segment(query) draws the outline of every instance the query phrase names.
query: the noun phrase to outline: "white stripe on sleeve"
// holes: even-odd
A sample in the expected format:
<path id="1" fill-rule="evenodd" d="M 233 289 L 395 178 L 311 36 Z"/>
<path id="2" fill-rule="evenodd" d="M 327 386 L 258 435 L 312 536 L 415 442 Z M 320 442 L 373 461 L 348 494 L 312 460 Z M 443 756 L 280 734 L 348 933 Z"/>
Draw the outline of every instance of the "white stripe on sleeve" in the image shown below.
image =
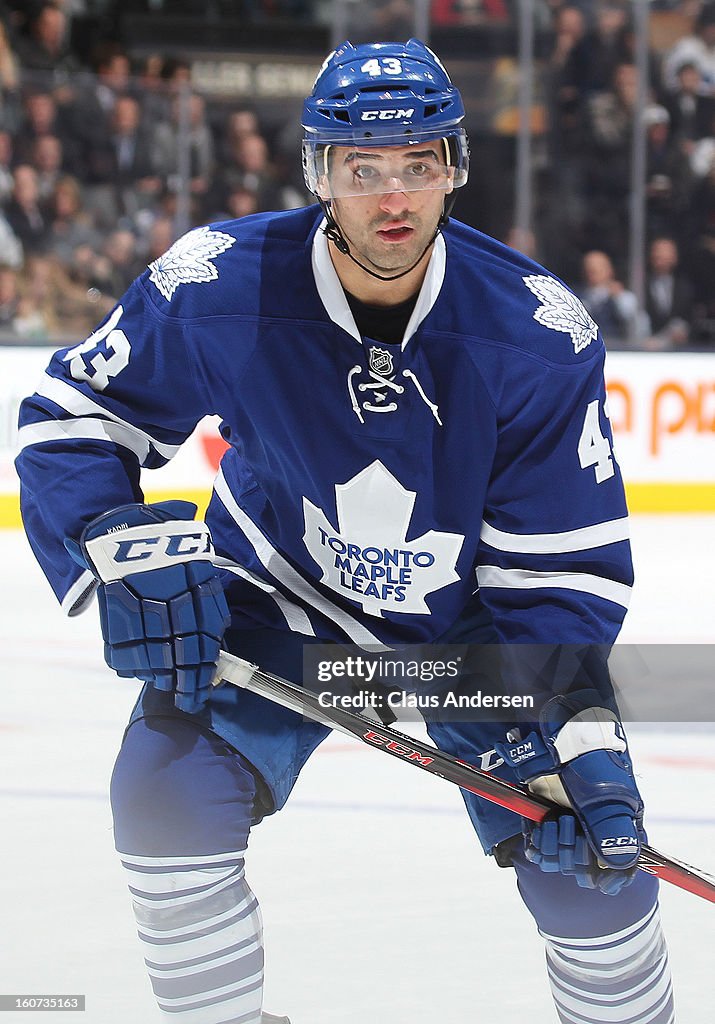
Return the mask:
<path id="1" fill-rule="evenodd" d="M 158 441 L 146 432 L 122 419 L 104 408 L 76 388 L 61 380 L 47 374 L 36 390 L 38 396 L 47 398 L 76 417 L 101 417 L 122 425 L 142 438 L 165 459 L 170 460 L 179 450 L 180 445 L 171 445 Z"/>
<path id="2" fill-rule="evenodd" d="M 480 588 L 511 589 L 561 589 L 588 593 L 627 608 L 631 597 L 631 587 L 606 578 L 587 573 L 538 571 L 518 568 L 508 569 L 487 565 L 477 567 L 477 578 Z"/>
<path id="3" fill-rule="evenodd" d="M 147 439 L 132 429 L 109 420 L 91 419 L 66 419 L 62 420 L 49 420 L 24 426 L 18 432 L 18 452 L 30 446 L 46 442 L 82 439 L 108 441 L 133 452 L 141 464 L 145 463 L 150 453 L 150 449 Z"/>
<path id="4" fill-rule="evenodd" d="M 570 531 L 559 533 L 533 534 L 516 534 L 501 531 L 483 521 L 480 537 L 483 542 L 498 550 L 516 553 L 562 553 L 586 550 L 629 539 L 628 517 L 621 518 Z"/>

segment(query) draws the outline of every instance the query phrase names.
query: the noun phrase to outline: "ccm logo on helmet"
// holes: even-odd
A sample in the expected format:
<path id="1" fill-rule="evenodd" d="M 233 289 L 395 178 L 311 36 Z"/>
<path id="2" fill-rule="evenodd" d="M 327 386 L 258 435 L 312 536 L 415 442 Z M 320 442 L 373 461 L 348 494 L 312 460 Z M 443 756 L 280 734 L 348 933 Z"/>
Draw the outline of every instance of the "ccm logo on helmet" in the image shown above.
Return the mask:
<path id="1" fill-rule="evenodd" d="M 368 111 L 361 112 L 361 120 L 366 121 L 378 120 L 409 119 L 414 115 L 414 108 L 408 109 L 391 109 Z"/>

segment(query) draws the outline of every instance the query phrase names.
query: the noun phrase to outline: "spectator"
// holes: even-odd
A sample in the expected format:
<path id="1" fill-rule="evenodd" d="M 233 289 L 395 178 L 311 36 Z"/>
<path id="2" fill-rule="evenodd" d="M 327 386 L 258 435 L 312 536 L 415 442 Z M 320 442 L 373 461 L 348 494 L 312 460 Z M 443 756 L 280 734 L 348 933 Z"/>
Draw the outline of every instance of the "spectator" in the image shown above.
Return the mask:
<path id="1" fill-rule="evenodd" d="M 583 286 L 575 290 L 589 313 L 599 326 L 605 342 L 622 344 L 634 340 L 642 335 L 645 322 L 639 315 L 636 296 L 626 289 L 622 282 L 617 279 L 611 259 L 604 251 L 591 250 L 584 255 L 582 263 Z"/>
<path id="2" fill-rule="evenodd" d="M 93 59 L 95 74 L 82 77 L 69 112 L 72 134 L 81 155 L 81 161 L 76 174 L 83 182 L 90 183 L 94 181 L 94 163 L 97 159 L 97 151 L 110 147 L 111 123 L 118 97 L 131 94 L 130 67 L 128 57 L 118 43 L 104 45 L 94 50 Z"/>
<path id="3" fill-rule="evenodd" d="M 648 226 L 651 234 L 675 235 L 682 229 L 682 218 L 688 206 L 691 184 L 690 166 L 686 157 L 674 143 L 670 134 L 670 117 L 667 110 L 662 105 L 650 105 L 644 112 L 644 118 L 647 129 L 647 144 L 646 195 Z"/>
<path id="4" fill-rule="evenodd" d="M 0 209 L 0 251 L 2 264 L 17 269 L 23 265 L 24 255 L 22 245 L 20 241 L 14 233 L 4 213 Z"/>
<path id="5" fill-rule="evenodd" d="M 68 279 L 93 301 L 106 301 L 108 309 L 114 304 L 113 298 L 105 298 L 103 291 L 111 274 L 111 266 L 107 257 L 99 253 L 94 245 L 87 243 L 80 243 L 73 252 L 69 264 L 65 264 Z"/>
<path id="6" fill-rule="evenodd" d="M 686 277 L 679 272 L 679 253 L 676 241 L 670 237 L 654 238 L 649 248 L 647 281 L 646 286 L 646 310 L 657 346 L 670 349 L 685 345 L 688 341 L 693 310 L 693 289 Z"/>
<path id="7" fill-rule="evenodd" d="M 677 78 L 679 69 L 685 64 L 694 64 L 700 72 L 700 88 L 703 95 L 712 95 L 715 88 L 715 3 L 706 3 L 702 8 L 697 18 L 693 34 L 680 38 L 664 59 L 663 70 L 664 84 L 669 91 L 675 92 L 678 85 Z"/>
<path id="8" fill-rule="evenodd" d="M 0 126 L 6 129 L 15 129 L 19 118 L 18 103 L 19 71 L 17 59 L 11 47 L 4 24 L 0 20 Z"/>
<path id="9" fill-rule="evenodd" d="M 258 202 L 259 210 L 274 209 L 288 209 L 304 205 L 303 199 L 295 189 L 280 182 L 269 156 L 268 144 L 264 136 L 254 131 L 240 137 L 234 142 L 231 163 L 223 169 L 222 183 L 227 193 L 238 186 L 256 194 Z"/>
<path id="10" fill-rule="evenodd" d="M 187 60 L 173 57 L 164 60 L 161 74 L 163 79 L 166 83 L 168 92 L 174 95 L 188 88 L 191 83 L 191 65 Z"/>
<path id="11" fill-rule="evenodd" d="M 440 26 L 458 25 L 465 26 L 486 25 L 491 26 L 508 24 L 510 20 L 509 0 L 432 0 L 431 9 L 431 19 L 433 24 Z"/>
<path id="12" fill-rule="evenodd" d="M 26 262 L 20 281 L 20 293 L 14 325 L 17 333 L 25 343 L 43 344 L 49 341 L 59 330 L 59 321 L 57 315 L 57 310 L 52 301 L 49 286 L 49 266 L 46 260 L 30 257 Z"/>
<path id="13" fill-rule="evenodd" d="M 690 248 L 688 265 L 695 293 L 695 305 L 693 335 L 699 340 L 705 340 L 711 345 L 715 345 L 715 292 L 712 287 L 715 276 L 715 160 L 713 160 L 707 173 L 697 185 L 693 193 L 690 212 Z"/>
<path id="14" fill-rule="evenodd" d="M 349 19 L 348 34 L 358 42 L 362 41 L 367 37 L 382 39 L 407 39 L 414 34 L 414 10 L 411 0 L 374 0 L 370 5 L 355 5 L 354 12 Z"/>
<path id="15" fill-rule="evenodd" d="M 708 175 L 715 159 L 715 112 L 710 123 L 709 131 L 705 136 L 694 143 L 690 157 L 690 165 L 693 175 L 698 179 L 703 179 Z"/>
<path id="16" fill-rule="evenodd" d="M 113 112 L 117 97 L 128 94 L 131 88 L 130 65 L 127 55 L 117 43 L 103 45 L 94 51 L 93 59 L 94 75 L 84 77 L 72 110 L 74 130 L 84 139 L 91 140 L 97 131 L 102 132 Z"/>
<path id="17" fill-rule="evenodd" d="M 139 102 L 131 96 L 122 96 L 117 99 L 103 134 L 98 132 L 87 153 L 87 200 L 96 217 L 109 230 L 120 217 L 134 218 L 138 211 L 151 204 L 161 190 L 161 182 L 154 170 L 152 142 L 149 132 L 141 123 Z"/>
<path id="18" fill-rule="evenodd" d="M 534 232 L 530 230 L 517 227 L 513 224 L 509 229 L 504 239 L 505 244 L 534 260 L 538 259 L 536 238 Z"/>
<path id="19" fill-rule="evenodd" d="M 87 245 L 94 250 L 100 245 L 100 238 L 90 216 L 84 208 L 80 183 L 75 177 L 64 175 L 57 182 L 47 211 L 50 221 L 48 240 L 48 248 L 60 261 L 65 267 L 70 265 L 75 251 L 79 246 Z"/>
<path id="20" fill-rule="evenodd" d="M 585 150 L 584 99 L 570 70 L 574 50 L 586 34 L 586 20 L 581 9 L 569 3 L 555 11 L 554 30 L 554 44 L 549 58 L 546 81 L 548 102 L 548 153 L 544 194 L 547 201 L 544 226 L 546 237 L 544 241 L 547 261 L 562 275 L 574 276 L 574 264 L 569 255 L 564 259 L 564 249 L 574 249 L 576 274 L 580 257 L 580 249 L 577 240 L 581 232 L 585 210 L 585 179 L 584 156 Z"/>
<path id="21" fill-rule="evenodd" d="M 629 144 L 636 102 L 638 82 L 638 69 L 633 63 L 621 63 L 615 67 L 609 89 L 600 91 L 592 97 L 589 104 L 590 116 L 590 128 L 595 144 L 599 147 L 613 151 L 621 149 Z"/>
<path id="22" fill-rule="evenodd" d="M 696 142 L 708 134 L 715 112 L 715 95 L 705 95 L 702 90 L 702 78 L 699 68 L 694 63 L 685 63 L 677 70 L 677 87 L 674 93 L 666 98 L 665 104 L 670 115 L 673 136 L 677 141 L 683 153 L 687 156 L 691 155 Z"/>
<path id="23" fill-rule="evenodd" d="M 23 102 L 23 113 L 20 125 L 14 137 L 14 150 L 16 162 L 31 162 L 34 148 L 37 138 L 47 135 L 56 135 L 62 143 L 65 170 L 71 171 L 75 169 L 77 155 L 76 144 L 71 126 L 67 119 L 65 110 L 59 107 L 53 95 L 48 91 L 40 89 L 33 89 L 26 92 Z"/>
<path id="24" fill-rule="evenodd" d="M 13 142 L 12 137 L 8 131 L 0 130 L 0 205 L 4 205 L 12 193 L 13 184 L 12 166 L 13 162 Z"/>
<path id="25" fill-rule="evenodd" d="M 63 154 L 61 142 L 56 135 L 46 134 L 37 137 L 34 143 L 31 162 L 37 173 L 39 200 L 42 205 L 46 206 L 53 194 L 57 183 L 63 172 Z"/>
<path id="26" fill-rule="evenodd" d="M 620 251 L 626 244 L 630 179 L 632 127 L 635 115 L 638 80 L 638 72 L 635 64 L 618 64 L 614 72 L 611 89 L 593 95 L 589 100 L 586 139 L 584 150 L 584 171 L 585 189 L 588 201 L 584 210 L 584 236 L 589 238 L 591 247 Z"/>
<path id="27" fill-rule="evenodd" d="M 107 282 L 103 291 L 117 299 L 123 294 L 134 279 L 142 271 L 144 264 L 137 257 L 137 239 L 131 231 L 124 229 L 119 229 L 112 232 L 107 238 L 103 247 L 103 252 L 110 264 L 110 270 Z"/>
<path id="28" fill-rule="evenodd" d="M 172 99 L 170 120 L 157 126 L 153 142 L 154 166 L 157 173 L 168 181 L 170 189 L 175 192 L 180 188 L 179 174 L 183 155 L 186 159 L 190 191 L 201 200 L 205 196 L 211 183 L 214 164 L 214 147 L 212 134 L 205 118 L 205 102 L 200 95 L 183 92 Z"/>
<path id="29" fill-rule="evenodd" d="M 191 92 L 191 64 L 186 60 L 173 57 L 163 58 L 160 74 L 160 86 L 154 94 L 158 106 L 161 99 L 161 108 L 155 122 L 170 122 L 172 113 L 172 100 L 179 94 Z"/>
<path id="30" fill-rule="evenodd" d="M 4 92 L 14 92 L 19 87 L 19 68 L 17 58 L 11 46 L 4 23 L 0 19 L 0 88 Z"/>
<path id="31" fill-rule="evenodd" d="M 159 53 L 152 53 L 145 57 L 141 63 L 136 79 L 137 91 L 142 106 L 142 121 L 152 125 L 168 119 L 170 114 L 170 105 L 167 85 L 163 75 L 165 60 Z"/>
<path id="32" fill-rule="evenodd" d="M 619 51 L 622 63 L 638 64 L 638 55 L 637 51 L 638 37 L 632 20 L 628 17 L 624 26 L 620 31 Z M 654 100 L 658 100 L 663 93 L 662 76 L 662 57 L 660 52 L 652 47 L 648 47 L 648 87 L 650 96 Z M 624 8 L 629 14 L 633 6 L 633 0 L 625 0 Z"/>
<path id="33" fill-rule="evenodd" d="M 5 211 L 8 222 L 13 232 L 21 242 L 25 254 L 40 253 L 46 248 L 48 236 L 48 223 L 39 203 L 39 190 L 37 173 L 31 165 L 21 164 L 15 168 L 13 175 L 13 191 Z"/>
<path id="34" fill-rule="evenodd" d="M 175 239 L 173 220 L 167 216 L 160 216 L 155 220 L 150 229 L 148 235 L 148 247 L 146 255 L 146 262 L 150 263 L 162 256 L 171 246 Z"/>
<path id="35" fill-rule="evenodd" d="M 563 71 L 564 81 L 586 99 L 592 94 L 611 89 L 617 66 L 633 62 L 626 38 L 626 30 L 628 26 L 628 4 L 608 1 L 598 4 L 595 14 L 595 24 L 571 49 Z"/>
<path id="36" fill-rule="evenodd" d="M 226 194 L 223 209 L 213 215 L 210 219 L 217 221 L 227 219 L 236 219 L 259 212 L 259 205 L 258 196 L 256 192 L 240 184 L 236 184 L 233 188 L 229 189 Z"/>
<path id="37" fill-rule="evenodd" d="M 167 185 L 162 190 L 157 201 L 150 210 L 144 211 L 142 216 L 138 217 L 136 222 L 137 232 L 142 238 L 146 238 L 156 220 L 165 217 L 169 219 L 173 226 L 174 241 L 190 227 L 205 223 L 203 198 L 193 194 L 182 194 L 180 199 L 179 194 Z"/>
<path id="38" fill-rule="evenodd" d="M 17 54 L 23 70 L 53 72 L 56 80 L 59 75 L 62 80 L 67 75 L 81 70 L 81 64 L 69 47 L 67 17 L 61 9 L 52 3 L 42 3 L 27 24 L 27 34 L 17 38 Z"/>
<path id="39" fill-rule="evenodd" d="M 19 291 L 17 268 L 6 264 L 0 264 L 0 339 L 5 340 L 11 339 L 16 335 L 15 326 L 20 296 Z"/>
<path id="40" fill-rule="evenodd" d="M 59 340 L 65 337 L 84 337 L 89 333 L 104 309 L 111 309 L 111 304 L 96 294 L 74 284 L 56 259 L 46 256 L 34 255 L 27 259 L 21 279 L 21 297 L 15 329 L 29 341 L 40 343 Z"/>
<path id="41" fill-rule="evenodd" d="M 257 113 L 250 107 L 241 107 L 231 111 L 226 119 L 221 132 L 220 141 L 221 156 L 224 161 L 230 161 L 237 145 L 242 137 L 251 134 L 260 134 L 260 127 Z"/>
<path id="42" fill-rule="evenodd" d="M 558 8 L 554 15 L 554 43 L 549 59 L 549 65 L 551 73 L 561 75 L 569 67 L 573 57 L 574 49 L 580 45 L 586 36 L 587 24 L 582 10 L 576 6 L 566 5 Z M 571 80 L 568 84 L 572 94 L 579 94 L 574 84 Z"/>

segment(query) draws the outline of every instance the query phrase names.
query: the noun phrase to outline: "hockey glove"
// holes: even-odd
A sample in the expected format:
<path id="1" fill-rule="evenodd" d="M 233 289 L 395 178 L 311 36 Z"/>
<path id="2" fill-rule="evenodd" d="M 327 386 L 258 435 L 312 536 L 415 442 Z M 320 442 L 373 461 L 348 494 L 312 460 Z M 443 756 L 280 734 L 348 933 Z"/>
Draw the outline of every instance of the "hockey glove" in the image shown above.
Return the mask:
<path id="1" fill-rule="evenodd" d="M 98 596 L 105 660 L 121 677 L 136 677 L 152 683 L 158 689 L 174 693 L 175 706 L 185 712 L 199 712 L 208 698 L 223 635 L 230 621 L 226 600 L 211 556 L 213 549 L 209 529 L 204 523 L 192 521 L 197 507 L 185 501 L 169 501 L 155 505 L 133 504 L 119 507 L 98 517 L 85 528 L 79 542 L 69 539 L 64 543 L 75 560 L 92 571 L 99 581 Z"/>
<path id="2" fill-rule="evenodd" d="M 580 887 L 595 888 L 613 896 L 633 880 L 644 834 L 642 828 L 643 804 L 636 785 L 621 725 L 611 711 L 596 706 L 575 712 L 576 705 L 565 696 L 550 700 L 542 713 L 539 732 L 533 731 L 522 740 L 512 732 L 509 742 L 496 744 L 496 749 L 518 776 L 534 792 L 570 808 L 571 812 L 549 818 L 539 825 L 525 823 L 526 857 L 545 871 L 573 875 Z"/>

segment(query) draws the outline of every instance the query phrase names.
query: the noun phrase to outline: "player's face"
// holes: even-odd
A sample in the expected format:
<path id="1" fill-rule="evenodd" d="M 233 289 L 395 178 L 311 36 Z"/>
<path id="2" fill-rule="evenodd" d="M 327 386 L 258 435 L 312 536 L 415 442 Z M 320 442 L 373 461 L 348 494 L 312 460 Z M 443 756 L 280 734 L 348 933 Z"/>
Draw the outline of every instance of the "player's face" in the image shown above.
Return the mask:
<path id="1" fill-rule="evenodd" d="M 423 146 L 356 149 L 336 146 L 331 154 L 331 187 L 333 195 L 342 193 L 341 198 L 332 198 L 333 213 L 355 257 L 378 270 L 395 271 L 414 264 L 434 236 L 447 194 L 452 191 L 451 172 L 444 165 L 441 139 Z M 362 194 L 344 194 L 361 190 Z"/>

